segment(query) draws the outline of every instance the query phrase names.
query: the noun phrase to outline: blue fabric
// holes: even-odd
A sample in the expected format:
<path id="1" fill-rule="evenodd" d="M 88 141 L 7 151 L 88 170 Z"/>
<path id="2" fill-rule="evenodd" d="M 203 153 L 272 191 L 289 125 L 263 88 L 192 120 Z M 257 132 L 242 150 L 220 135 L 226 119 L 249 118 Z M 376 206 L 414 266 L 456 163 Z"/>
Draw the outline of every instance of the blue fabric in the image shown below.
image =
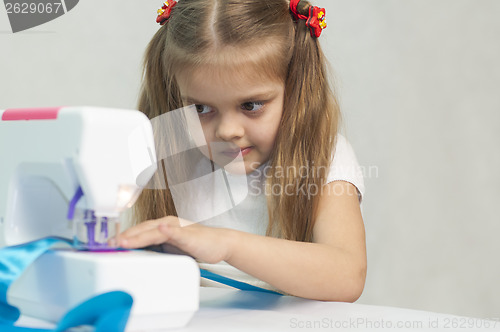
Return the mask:
<path id="1" fill-rule="evenodd" d="M 96 296 L 80 304 L 71 310 L 60 320 L 55 329 L 40 329 L 14 326 L 14 324 L 20 316 L 20 311 L 15 307 L 7 303 L 7 292 L 11 284 L 23 273 L 25 269 L 39 257 L 57 243 L 66 243 L 71 245 L 70 240 L 55 238 L 45 238 L 40 240 L 17 246 L 7 247 L 0 249 L 0 331 L 5 332 L 30 332 L 49 331 L 58 332 L 63 331 L 69 328 L 84 325 L 90 325 L 95 327 L 94 332 L 120 332 L 124 331 L 133 303 L 132 297 L 127 293 L 118 291 L 106 293 Z"/>
<path id="2" fill-rule="evenodd" d="M 7 247 L 0 249 L 0 324 L 3 322 L 14 322 L 19 318 L 20 314 L 19 310 L 7 303 L 7 293 L 8 289 L 13 282 L 19 278 L 26 268 L 42 254 L 55 244 L 65 240 L 54 238 L 45 238 L 40 240 L 17 246 Z"/>
<path id="3" fill-rule="evenodd" d="M 261 292 L 274 294 L 281 295 L 280 293 L 270 290 L 251 285 L 250 284 L 239 281 L 229 278 L 223 276 L 209 271 L 204 269 L 200 269 L 200 273 L 201 277 L 214 281 L 221 283 L 240 290 L 251 291 L 257 291 Z"/>

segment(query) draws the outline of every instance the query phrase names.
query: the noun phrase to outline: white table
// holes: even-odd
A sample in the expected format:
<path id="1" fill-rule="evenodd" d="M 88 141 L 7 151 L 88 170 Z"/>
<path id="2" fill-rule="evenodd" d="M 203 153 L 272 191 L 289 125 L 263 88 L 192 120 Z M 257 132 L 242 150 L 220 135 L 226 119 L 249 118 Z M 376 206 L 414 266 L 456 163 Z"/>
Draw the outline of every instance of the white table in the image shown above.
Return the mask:
<path id="1" fill-rule="evenodd" d="M 500 331 L 500 322 L 473 318 L 469 318 L 437 313 L 390 307 L 346 303 L 313 301 L 289 296 L 281 296 L 257 292 L 240 291 L 229 289 L 202 287 L 200 291 L 200 308 L 186 327 L 169 331 L 270 331 L 345 331 L 354 330 L 377 331 L 386 330 L 395 331 L 399 330 L 420 331 Z M 50 327 L 54 325 L 27 317 L 22 317 L 17 325 L 39 327 Z"/>

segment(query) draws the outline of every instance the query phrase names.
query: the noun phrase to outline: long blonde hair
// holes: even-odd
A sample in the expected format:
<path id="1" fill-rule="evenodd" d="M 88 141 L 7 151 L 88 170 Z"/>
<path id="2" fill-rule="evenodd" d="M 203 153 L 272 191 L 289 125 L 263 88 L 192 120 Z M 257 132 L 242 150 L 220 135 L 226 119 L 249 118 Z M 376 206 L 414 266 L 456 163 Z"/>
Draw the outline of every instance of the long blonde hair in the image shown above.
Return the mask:
<path id="1" fill-rule="evenodd" d="M 312 37 L 304 21 L 295 22 L 289 10 L 289 0 L 180 0 L 174 8 L 168 22 L 157 31 L 147 48 L 144 61 L 144 78 L 138 108 L 151 119 L 161 114 L 183 106 L 175 74 L 184 69 L 194 70 L 202 65 L 237 61 L 220 50 L 235 49 L 255 45 L 255 61 L 267 75 L 282 80 L 285 84 L 284 108 L 273 151 L 270 157 L 268 170 L 287 170 L 282 176 L 269 176 L 266 181 L 269 222 L 266 235 L 299 241 L 312 241 L 312 232 L 318 199 L 318 191 L 324 184 L 333 153 L 340 115 L 338 104 L 328 82 L 325 59 L 317 39 Z M 169 188 L 162 190 L 145 189 L 134 206 L 135 220 L 139 222 L 169 215 L 177 215 Z M 279 195 L 272 194 L 272 188 L 289 188 L 294 187 L 293 196 L 282 191 Z M 297 10 L 307 16 L 309 3 L 301 0 Z M 302 168 L 309 169 L 306 176 L 296 171 Z"/>

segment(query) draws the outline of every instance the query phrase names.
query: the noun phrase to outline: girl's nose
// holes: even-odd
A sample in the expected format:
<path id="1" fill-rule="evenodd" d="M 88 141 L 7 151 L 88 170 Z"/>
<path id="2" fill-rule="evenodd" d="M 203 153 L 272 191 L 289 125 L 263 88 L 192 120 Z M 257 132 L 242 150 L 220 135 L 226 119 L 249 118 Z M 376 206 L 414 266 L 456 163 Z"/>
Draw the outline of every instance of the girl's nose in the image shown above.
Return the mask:
<path id="1" fill-rule="evenodd" d="M 237 114 L 223 114 L 220 119 L 216 127 L 215 136 L 219 139 L 226 141 L 231 141 L 243 137 L 244 133 L 244 129 L 238 118 Z"/>

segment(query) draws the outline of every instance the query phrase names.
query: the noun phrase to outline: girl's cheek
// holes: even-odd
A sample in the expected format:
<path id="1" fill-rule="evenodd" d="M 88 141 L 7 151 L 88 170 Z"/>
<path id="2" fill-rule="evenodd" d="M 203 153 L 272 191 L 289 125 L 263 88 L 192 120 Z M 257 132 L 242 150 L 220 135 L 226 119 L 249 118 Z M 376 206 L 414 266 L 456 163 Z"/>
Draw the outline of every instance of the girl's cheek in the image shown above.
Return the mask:
<path id="1" fill-rule="evenodd" d="M 209 149 L 209 145 L 202 145 L 204 146 L 199 146 L 198 148 L 199 150 L 206 158 L 211 160 L 211 156 L 209 155 L 211 155 Z"/>
<path id="2" fill-rule="evenodd" d="M 214 129 L 210 126 L 207 124 L 203 125 L 202 123 L 203 134 L 206 142 L 207 143 L 214 141 Z M 195 142 L 199 144 L 201 142 Z"/>

